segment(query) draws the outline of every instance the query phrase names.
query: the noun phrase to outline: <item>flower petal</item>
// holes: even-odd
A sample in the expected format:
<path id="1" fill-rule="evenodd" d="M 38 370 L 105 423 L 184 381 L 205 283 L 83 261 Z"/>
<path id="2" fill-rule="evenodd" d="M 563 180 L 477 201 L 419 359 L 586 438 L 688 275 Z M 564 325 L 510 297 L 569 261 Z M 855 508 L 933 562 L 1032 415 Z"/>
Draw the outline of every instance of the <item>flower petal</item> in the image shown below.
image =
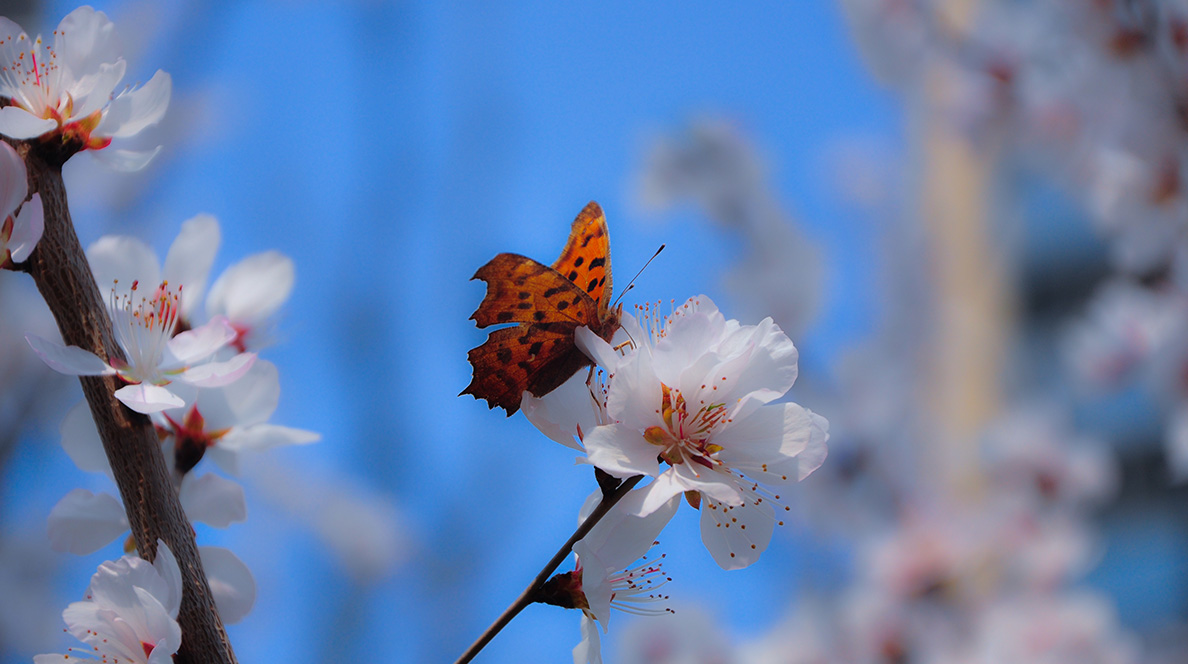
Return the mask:
<path id="1" fill-rule="evenodd" d="M 160 262 L 155 251 L 139 238 L 119 235 L 107 235 L 98 239 L 87 248 L 86 255 L 96 281 L 101 293 L 105 294 L 118 283 L 121 291 L 126 293 L 134 282 L 140 282 L 140 287 L 155 289 L 161 282 Z"/>
<path id="2" fill-rule="evenodd" d="M 25 199 L 28 191 L 27 180 L 27 173 L 23 161 L 12 146 L 7 143 L 0 142 L 0 220 L 13 213 Z"/>
<path id="3" fill-rule="evenodd" d="M 794 403 L 762 406 L 747 417 L 738 419 L 723 427 L 714 440 L 723 447 L 718 457 L 729 466 L 743 471 L 749 478 L 766 483 L 776 483 L 801 480 L 819 467 L 827 456 L 828 423 L 824 418 Z"/>
<path id="4" fill-rule="evenodd" d="M 44 230 L 44 224 L 43 207 L 39 194 L 35 193 L 30 200 L 24 203 L 14 221 L 13 233 L 9 241 L 9 249 L 11 253 L 11 260 L 15 263 L 22 263 L 27 259 L 41 238 Z"/>
<path id="5" fill-rule="evenodd" d="M 85 400 L 78 403 L 70 409 L 60 425 L 61 445 L 76 466 L 83 471 L 103 473 L 110 476 L 112 471 L 87 402 Z"/>
<path id="6" fill-rule="evenodd" d="M 525 390 L 521 403 L 521 409 L 529 421 L 550 439 L 580 452 L 584 451 L 577 439 L 579 432 L 592 432 L 598 425 L 598 404 L 594 403 L 587 381 L 588 372 L 580 371 L 544 397 L 538 398 Z"/>
<path id="7" fill-rule="evenodd" d="M 169 105 L 172 85 L 170 74 L 158 70 L 150 80 L 139 88 L 119 95 L 112 99 L 103 118 L 95 130 L 96 135 L 125 138 L 133 136 L 145 128 L 156 124 L 162 119 Z"/>
<path id="8" fill-rule="evenodd" d="M 38 356 L 51 368 L 63 374 L 81 376 L 111 375 L 117 373 L 114 369 L 93 353 L 74 346 L 65 346 L 34 335 L 27 335 L 26 340 Z"/>
<path id="9" fill-rule="evenodd" d="M 208 579 L 218 612 L 224 623 L 229 624 L 237 623 L 250 612 L 256 597 L 256 585 L 252 574 L 245 564 L 230 550 L 216 547 L 199 547 L 200 558 Z"/>
<path id="10" fill-rule="evenodd" d="M 167 350 L 170 358 L 162 364 L 167 367 L 181 367 L 209 357 L 232 341 L 237 334 L 224 317 L 217 317 L 202 326 L 178 334 L 168 341 Z"/>
<path id="11" fill-rule="evenodd" d="M 648 443 L 637 429 L 621 424 L 612 424 L 597 427 L 586 435 L 584 442 L 589 463 L 617 477 L 626 477 L 640 474 L 654 476 L 660 473 L 657 458 L 658 448 Z"/>
<path id="12" fill-rule="evenodd" d="M 320 433 L 284 426 L 265 423 L 231 431 L 219 440 L 215 446 L 208 449 L 207 455 L 222 468 L 231 474 L 239 474 L 239 455 L 244 452 L 257 452 L 288 445 L 307 444 L 319 441 L 322 437 Z"/>
<path id="13" fill-rule="evenodd" d="M 242 377 L 230 384 L 219 388 L 200 390 L 196 404 L 203 416 L 208 430 L 239 429 L 266 422 L 273 414 L 279 402 L 280 390 L 279 373 L 275 365 L 266 360 L 258 359 Z"/>
<path id="14" fill-rule="evenodd" d="M 210 270 L 221 241 L 221 231 L 217 220 L 209 214 L 200 214 L 184 222 L 177 237 L 172 244 L 166 257 L 162 271 L 165 280 L 182 287 L 180 295 L 182 315 L 186 320 L 191 320 L 194 309 L 204 296 Z"/>
<path id="15" fill-rule="evenodd" d="M 240 353 L 228 360 L 221 362 L 211 362 L 195 366 L 187 369 L 177 376 L 177 380 L 199 387 L 217 387 L 227 385 L 237 380 L 249 370 L 257 358 L 256 353 Z"/>
<path id="16" fill-rule="evenodd" d="M 581 620 L 581 632 L 582 638 L 578 645 L 573 648 L 573 664 L 603 664 L 600 652 L 600 636 L 596 622 L 588 616 L 583 613 Z M 41 664 L 39 661 L 34 664 Z"/>
<path id="17" fill-rule="evenodd" d="M 775 518 L 771 502 L 749 503 L 741 506 L 733 507 L 706 497 L 701 507 L 701 529 L 703 542 L 713 558 L 723 569 L 728 570 L 744 568 L 755 562 L 770 543 L 774 529 Z"/>
<path id="18" fill-rule="evenodd" d="M 90 151 L 94 159 L 104 164 L 113 170 L 124 172 L 134 172 L 139 171 L 146 167 L 157 155 L 162 150 L 162 146 L 158 146 L 152 150 L 138 151 L 108 148 Z"/>
<path id="19" fill-rule="evenodd" d="M 129 524 L 123 507 L 119 500 L 109 494 L 103 493 L 96 494 L 78 487 L 70 492 L 60 500 L 50 512 L 47 529 L 51 548 L 56 551 L 82 555 L 93 553 L 114 540 L 129 529 Z"/>
<path id="20" fill-rule="evenodd" d="M 145 383 L 128 385 L 115 391 L 114 396 L 130 409 L 143 414 L 149 414 L 186 405 L 182 399 L 164 387 Z"/>
<path id="21" fill-rule="evenodd" d="M 30 139 L 57 129 L 57 124 L 54 120 L 40 118 L 17 106 L 7 106 L 0 109 L 0 133 L 10 138 L 20 140 Z"/>
<path id="22" fill-rule="evenodd" d="M 183 480 L 179 494 L 179 499 L 187 516 L 191 521 L 204 523 L 217 528 L 226 528 L 232 523 L 246 521 L 246 505 L 243 488 L 236 483 L 211 473 L 207 473 L 198 478 L 188 473 Z"/>
<path id="23" fill-rule="evenodd" d="M 122 46 L 116 33 L 114 25 L 102 11 L 97 11 L 89 6 L 81 6 L 71 12 L 61 20 L 55 33 L 54 48 L 60 66 L 66 67 L 72 77 L 81 77 L 98 70 L 102 64 L 115 62 L 122 59 Z M 104 95 L 110 94 L 110 88 Z"/>
<path id="24" fill-rule="evenodd" d="M 163 582 L 160 591 L 154 594 L 171 617 L 176 618 L 180 607 L 183 583 L 178 562 L 175 556 L 165 542 L 158 538 L 157 545 L 157 554 L 152 564 Z"/>
<path id="25" fill-rule="evenodd" d="M 236 323 L 253 327 L 271 317 L 289 297 L 295 280 L 295 268 L 292 260 L 280 252 L 270 251 L 250 256 L 228 268 L 212 285 L 206 304 L 207 313 L 212 316 L 223 314 Z"/>

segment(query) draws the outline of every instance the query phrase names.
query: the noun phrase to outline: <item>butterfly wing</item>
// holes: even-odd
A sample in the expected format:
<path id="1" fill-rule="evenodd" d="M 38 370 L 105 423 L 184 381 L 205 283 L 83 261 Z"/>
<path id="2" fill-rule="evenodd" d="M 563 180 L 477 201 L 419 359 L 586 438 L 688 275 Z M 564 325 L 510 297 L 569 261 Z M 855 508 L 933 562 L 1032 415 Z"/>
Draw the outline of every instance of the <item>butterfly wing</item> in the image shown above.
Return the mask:
<path id="1" fill-rule="evenodd" d="M 597 305 L 587 294 L 555 270 L 532 259 L 515 254 L 505 253 L 498 255 L 478 270 L 472 278 L 487 282 L 487 293 L 472 317 L 480 328 L 503 323 L 570 323 L 576 326 L 595 319 Z"/>
<path id="2" fill-rule="evenodd" d="M 598 203 L 591 201 L 578 215 L 572 225 L 567 243 L 561 254 L 552 267 L 593 299 L 597 306 L 600 318 L 605 316 L 612 293 L 612 282 L 610 264 L 609 236 L 605 216 Z"/>
<path id="3" fill-rule="evenodd" d="M 485 343 L 471 350 L 467 356 L 474 368 L 472 381 L 462 393 L 486 399 L 490 408 L 503 407 L 509 417 L 519 409 L 523 392 L 528 391 L 541 397 L 555 389 L 582 367 L 591 364 L 590 360 L 575 346 L 573 339 L 576 326 L 568 323 L 545 323 L 537 325 L 522 324 L 493 331 Z"/>

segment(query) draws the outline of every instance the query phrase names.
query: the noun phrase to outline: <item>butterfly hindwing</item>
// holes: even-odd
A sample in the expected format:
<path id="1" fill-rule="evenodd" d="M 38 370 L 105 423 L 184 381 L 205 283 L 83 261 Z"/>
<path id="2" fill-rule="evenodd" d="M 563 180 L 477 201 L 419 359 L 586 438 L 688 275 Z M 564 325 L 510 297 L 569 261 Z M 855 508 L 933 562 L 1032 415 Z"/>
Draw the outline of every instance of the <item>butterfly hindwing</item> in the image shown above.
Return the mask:
<path id="1" fill-rule="evenodd" d="M 468 356 L 475 370 L 472 381 L 463 392 L 488 400 L 490 408 L 503 407 L 509 416 L 519 410 L 522 394 L 525 390 L 542 395 L 556 388 L 590 360 L 572 343 L 575 325 L 564 323 L 537 325 L 522 324 L 493 331 L 485 343 L 471 350 Z"/>

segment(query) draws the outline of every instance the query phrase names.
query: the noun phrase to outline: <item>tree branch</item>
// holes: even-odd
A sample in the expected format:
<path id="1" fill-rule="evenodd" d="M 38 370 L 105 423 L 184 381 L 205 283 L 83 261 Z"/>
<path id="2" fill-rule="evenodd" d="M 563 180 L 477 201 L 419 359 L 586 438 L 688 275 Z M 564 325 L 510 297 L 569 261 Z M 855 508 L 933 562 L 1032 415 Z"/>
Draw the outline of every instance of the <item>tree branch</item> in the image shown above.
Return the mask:
<path id="1" fill-rule="evenodd" d="M 148 417 L 125 408 L 112 394 L 122 385 L 116 376 L 84 377 L 79 378 L 121 495 L 138 553 L 150 561 L 155 558 L 158 538 L 165 542 L 178 560 L 183 580 L 183 595 L 178 619 L 184 637 L 174 662 L 196 664 L 233 664 L 237 662 L 217 611 L 198 553 L 194 532 L 183 511 L 174 488 L 154 429 Z M 39 193 L 44 207 L 44 235 L 25 265 L 54 316 L 65 343 L 88 350 L 103 358 L 124 358 L 121 350 L 113 339 L 112 324 L 71 221 L 60 164 L 46 162 L 35 144 L 19 143 L 15 146 L 25 160 L 29 178 L 29 191 Z"/>

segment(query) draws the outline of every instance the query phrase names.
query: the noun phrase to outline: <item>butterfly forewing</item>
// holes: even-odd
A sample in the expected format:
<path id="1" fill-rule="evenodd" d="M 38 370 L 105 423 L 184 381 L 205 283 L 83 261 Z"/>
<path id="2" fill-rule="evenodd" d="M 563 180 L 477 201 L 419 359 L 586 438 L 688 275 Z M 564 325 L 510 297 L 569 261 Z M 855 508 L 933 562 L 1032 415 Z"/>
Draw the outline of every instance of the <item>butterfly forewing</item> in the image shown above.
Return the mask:
<path id="1" fill-rule="evenodd" d="M 612 292 L 610 261 L 609 236 L 604 213 L 598 203 L 591 201 L 579 214 L 573 223 L 568 241 L 557 261 L 553 264 L 553 268 L 591 297 L 597 305 L 600 316 L 606 312 Z"/>
<path id="2" fill-rule="evenodd" d="M 505 253 L 497 256 L 479 269 L 473 277 L 488 283 L 487 294 L 471 318 L 481 327 L 504 323 L 543 323 L 566 322 L 579 325 L 594 315 L 596 304 L 577 287 L 550 268 L 532 259 L 515 254 Z"/>

